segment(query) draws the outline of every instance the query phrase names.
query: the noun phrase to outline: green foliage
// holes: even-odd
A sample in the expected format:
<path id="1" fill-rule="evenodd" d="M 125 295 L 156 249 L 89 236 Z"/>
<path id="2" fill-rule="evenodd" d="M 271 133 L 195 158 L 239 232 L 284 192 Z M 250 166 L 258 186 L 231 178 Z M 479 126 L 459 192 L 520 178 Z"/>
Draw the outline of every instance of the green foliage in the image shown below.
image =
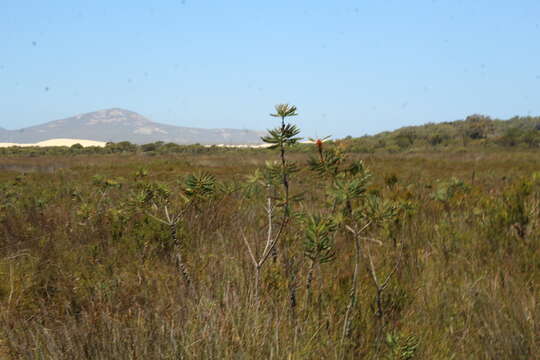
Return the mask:
<path id="1" fill-rule="evenodd" d="M 264 172 L 269 184 L 278 184 L 284 174 L 289 176 L 299 171 L 299 167 L 295 162 L 287 161 L 283 164 L 277 161 L 267 161 L 265 164 Z"/>
<path id="2" fill-rule="evenodd" d="M 333 241 L 333 236 L 337 229 L 337 225 L 332 218 L 326 218 L 319 216 L 309 216 L 305 219 L 304 242 L 304 255 L 315 263 L 322 264 L 334 260 L 335 256 L 335 251 Z"/>
<path id="3" fill-rule="evenodd" d="M 331 197 L 339 204 L 344 204 L 344 203 L 362 198 L 365 194 L 367 190 L 367 185 L 369 184 L 371 177 L 371 173 L 366 169 L 364 167 L 362 163 L 355 163 L 348 171 L 340 174 L 334 179 L 328 191 Z"/>
<path id="4" fill-rule="evenodd" d="M 272 129 L 268 130 L 268 135 L 261 138 L 265 143 L 270 144 L 269 149 L 273 149 L 278 148 L 282 146 L 289 146 L 293 145 L 303 138 L 297 136 L 300 132 L 299 128 L 295 125 L 290 124 L 286 124 L 279 128 Z"/>
<path id="5" fill-rule="evenodd" d="M 93 185 L 94 185 L 104 191 L 110 188 L 120 188 L 124 179 L 120 178 L 113 179 L 111 178 L 106 178 L 105 176 L 98 174 L 97 174 L 92 177 Z"/>
<path id="6" fill-rule="evenodd" d="M 436 190 L 432 195 L 433 198 L 444 203 L 449 201 L 458 193 L 466 193 L 470 190 L 469 186 L 465 184 L 462 180 L 455 178 L 451 178 L 450 180 L 446 181 L 439 182 Z"/>
<path id="7" fill-rule="evenodd" d="M 338 173 L 342 164 L 345 159 L 343 155 L 335 148 L 320 150 L 319 153 L 319 157 L 311 156 L 308 161 L 308 165 L 311 170 L 315 172 L 321 176 L 336 176 Z"/>
<path id="8" fill-rule="evenodd" d="M 462 125 L 462 130 L 464 135 L 474 140 L 487 138 L 488 134 L 493 132 L 493 121 L 489 117 L 477 114 L 471 115 L 466 118 Z"/>
<path id="9" fill-rule="evenodd" d="M 539 216 L 540 194 L 540 183 L 538 180 L 538 174 L 534 173 L 531 177 L 520 181 L 508 188 L 502 195 L 493 219 L 489 225 L 490 233 L 501 231 L 516 235 L 521 239 L 525 239 L 529 233 L 531 226 Z"/>
<path id="10" fill-rule="evenodd" d="M 363 221 L 370 221 L 376 224 L 382 224 L 398 216 L 400 211 L 400 205 L 391 200 L 382 198 L 376 194 L 369 194 L 366 196 L 362 207 L 358 208 L 355 214 L 357 217 Z"/>
<path id="11" fill-rule="evenodd" d="M 215 194 L 216 188 L 216 180 L 214 176 L 206 172 L 202 172 L 198 174 L 191 174 L 186 177 L 185 181 L 185 185 L 184 192 L 189 198 L 194 199 L 204 199 L 210 197 Z"/>
<path id="12" fill-rule="evenodd" d="M 385 341 L 388 348 L 388 352 L 385 356 L 385 359 L 390 360 L 410 360 L 415 358 L 417 353 L 417 349 L 419 345 L 418 339 L 414 336 L 409 336 L 405 337 L 398 333 L 387 333 Z"/>
<path id="13" fill-rule="evenodd" d="M 413 145 L 417 137 L 416 133 L 413 129 L 409 128 L 401 131 L 397 134 L 394 141 L 400 148 L 404 149 L 409 147 Z"/>
<path id="14" fill-rule="evenodd" d="M 136 199 L 139 203 L 144 204 L 151 204 L 157 206 L 166 205 L 169 201 L 171 194 L 171 190 L 165 184 L 153 182 L 151 183 L 144 183 L 139 186 L 140 190 L 138 194 Z"/>
<path id="15" fill-rule="evenodd" d="M 268 130 L 268 135 L 261 138 L 263 142 L 270 144 L 269 149 L 273 149 L 278 148 L 282 149 L 286 146 L 291 146 L 297 143 L 297 142 L 303 138 L 296 136 L 300 134 L 300 130 L 297 126 L 285 122 L 285 119 L 289 117 L 297 116 L 296 110 L 297 110 L 295 106 L 287 104 L 279 104 L 275 106 L 276 113 L 270 115 L 274 117 L 279 117 L 282 121 L 280 127 Z"/>
<path id="16" fill-rule="evenodd" d="M 297 116 L 297 110 L 296 106 L 287 104 L 276 104 L 275 109 L 276 113 L 270 114 L 270 116 L 282 118 L 283 119 L 287 117 Z"/>
<path id="17" fill-rule="evenodd" d="M 497 144 L 507 147 L 515 147 L 519 146 L 523 144 L 530 148 L 537 148 L 540 144 L 540 131 L 535 128 L 534 130 L 514 127 L 507 129 L 501 137 L 497 140 Z"/>
<path id="18" fill-rule="evenodd" d="M 141 180 L 147 177 L 149 174 L 148 170 L 144 168 L 139 168 L 134 174 L 135 181 L 136 180 Z"/>
<path id="19" fill-rule="evenodd" d="M 470 151 L 476 151 L 487 148 L 538 148 L 540 144 L 540 117 L 517 117 L 507 120 L 492 119 L 487 116 L 477 114 L 469 116 L 465 119 L 451 122 L 431 123 L 421 126 L 407 127 L 389 132 L 384 132 L 371 136 L 366 136 L 355 138 L 347 138 L 337 141 L 349 152 L 373 153 L 378 152 L 393 153 L 430 151 L 434 150 L 441 151 L 457 151 L 461 148 Z"/>

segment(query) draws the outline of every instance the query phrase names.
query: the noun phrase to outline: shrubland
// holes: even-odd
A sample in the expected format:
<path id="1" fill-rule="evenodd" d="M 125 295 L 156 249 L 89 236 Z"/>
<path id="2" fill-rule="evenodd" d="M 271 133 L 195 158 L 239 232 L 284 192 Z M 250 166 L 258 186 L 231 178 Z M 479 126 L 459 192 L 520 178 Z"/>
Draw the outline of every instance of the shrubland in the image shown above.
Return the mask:
<path id="1" fill-rule="evenodd" d="M 146 156 L 140 152 L 68 155 L 12 156 L 0 159 L 0 166 L 7 170 L 0 173 L 0 357 L 8 359 L 321 359 L 533 359 L 539 352 L 540 289 L 540 159 L 535 148 L 519 147 L 510 152 L 482 148 L 467 152 L 354 153 L 341 143 L 318 141 L 297 151 L 300 130 L 292 124 L 297 109 L 285 105 L 276 107 L 277 127 L 264 139 L 273 149 L 169 153 Z"/>
<path id="2" fill-rule="evenodd" d="M 438 152 L 447 153 L 482 152 L 519 151 L 540 149 L 540 117 L 527 116 L 523 117 L 516 116 L 507 120 L 493 119 L 489 116 L 474 114 L 462 120 L 404 127 L 396 130 L 358 137 L 349 136 L 331 141 L 339 146 L 342 151 L 350 153 L 381 154 Z M 8 157 L 67 156 L 81 155 L 134 154 L 153 156 L 173 154 L 213 154 L 231 152 L 249 155 L 260 153 L 261 149 L 239 148 L 196 144 L 190 145 L 181 145 L 173 143 L 159 142 L 139 145 L 125 141 L 117 143 L 107 143 L 105 147 L 82 147 L 79 143 L 69 147 L 19 147 L 15 146 L 0 148 L 0 155 Z M 289 146 L 288 150 L 297 153 L 309 153 L 313 147 L 303 142 L 298 142 Z"/>
<path id="3" fill-rule="evenodd" d="M 433 151 L 434 152 L 499 151 L 503 149 L 509 150 L 522 149 L 538 149 L 540 145 L 540 117 L 521 117 L 517 116 L 507 120 L 493 119 L 488 116 L 476 114 L 468 116 L 464 119 L 450 122 L 432 123 L 419 126 L 410 126 L 392 131 L 383 132 L 375 135 L 353 138 L 349 136 L 337 141 L 350 152 L 373 153 L 404 153 Z"/>

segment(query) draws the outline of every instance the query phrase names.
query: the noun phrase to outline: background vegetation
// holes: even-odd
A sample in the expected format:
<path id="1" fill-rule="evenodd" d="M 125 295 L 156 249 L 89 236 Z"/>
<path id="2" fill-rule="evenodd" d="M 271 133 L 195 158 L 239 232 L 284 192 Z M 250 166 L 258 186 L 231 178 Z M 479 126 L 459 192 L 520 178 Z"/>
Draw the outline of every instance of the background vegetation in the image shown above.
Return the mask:
<path id="1" fill-rule="evenodd" d="M 354 138 L 350 136 L 343 139 L 333 140 L 344 151 L 354 153 L 390 153 L 441 152 L 488 151 L 536 149 L 540 147 L 540 117 L 515 117 L 507 120 L 493 119 L 487 116 L 474 114 L 464 120 L 405 127 L 397 130 Z M 253 153 L 253 149 L 229 148 L 215 146 L 193 145 L 182 145 L 160 142 L 138 145 L 126 141 L 118 143 L 109 143 L 104 147 L 83 147 L 77 144 L 70 147 L 12 147 L 0 148 L 0 156 L 41 156 L 109 154 L 142 154 L 151 156 L 169 154 L 187 154 L 240 152 L 249 154 Z M 288 150 L 296 152 L 311 152 L 313 147 L 298 142 Z"/>
<path id="2" fill-rule="evenodd" d="M 515 117 L 508 120 L 491 119 L 487 116 L 475 114 L 468 117 L 464 120 L 449 122 L 406 127 L 390 132 L 384 132 L 376 135 L 357 138 L 349 137 L 340 141 L 349 151 L 371 153 L 378 152 L 397 153 L 401 152 L 448 151 L 463 151 L 470 150 L 479 151 L 506 149 L 522 149 L 527 148 L 532 149 L 540 147 L 540 117 Z"/>
<path id="3" fill-rule="evenodd" d="M 387 151 L 345 154 L 345 149 L 395 137 L 406 129 L 372 138 L 349 139 L 337 144 L 304 145 L 303 151 L 290 153 L 296 133 L 283 122 L 269 140 L 276 150 L 216 150 L 161 154 L 146 156 L 141 152 L 30 157 L 14 156 L 0 158 L 0 294 L 0 359 L 219 359 L 223 358 L 306 359 L 533 359 L 540 351 L 540 288 L 540 160 L 537 150 L 519 141 L 511 153 L 498 139 L 507 135 L 502 122 L 479 120 L 495 126 L 478 137 L 469 133 L 465 146 L 474 143 L 483 149 L 466 152 Z M 422 131 L 438 124 L 416 129 L 409 150 L 424 143 Z M 462 123 L 439 125 L 452 131 L 477 122 L 470 119 Z M 275 246 L 262 266 L 257 267 L 269 241 Z M 453 136 L 433 146 L 440 147 L 459 139 Z"/>

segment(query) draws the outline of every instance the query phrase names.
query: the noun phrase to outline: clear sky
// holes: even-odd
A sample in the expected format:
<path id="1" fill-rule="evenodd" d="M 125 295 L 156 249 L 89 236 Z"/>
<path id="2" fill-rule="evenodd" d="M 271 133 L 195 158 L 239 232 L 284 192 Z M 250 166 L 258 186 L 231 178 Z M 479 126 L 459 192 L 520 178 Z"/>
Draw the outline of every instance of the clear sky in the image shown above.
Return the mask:
<path id="1" fill-rule="evenodd" d="M 268 116 L 277 102 L 288 102 L 298 105 L 300 116 L 295 120 L 307 136 L 357 136 L 410 125 L 459 119 L 476 112 L 504 119 L 516 115 L 540 115 L 540 1 L 536 0 L 418 0 L 324 1 L 314 0 L 230 1 L 204 0 L 85 0 L 0 0 L 0 127 L 14 129 L 104 108 L 119 107 L 139 112 L 155 121 L 174 125 L 213 128 L 218 127 L 261 129 L 272 127 L 276 120 Z"/>

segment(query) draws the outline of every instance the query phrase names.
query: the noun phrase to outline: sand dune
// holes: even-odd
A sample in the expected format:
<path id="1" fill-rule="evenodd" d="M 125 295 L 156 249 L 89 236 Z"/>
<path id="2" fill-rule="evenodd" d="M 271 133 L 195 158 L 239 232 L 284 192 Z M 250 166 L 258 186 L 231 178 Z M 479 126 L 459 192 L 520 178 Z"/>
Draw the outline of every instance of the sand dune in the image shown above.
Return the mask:
<path id="1" fill-rule="evenodd" d="M 214 147 L 212 146 L 231 148 L 265 148 L 271 146 L 271 144 L 215 144 L 213 145 L 203 145 L 206 147 Z"/>
<path id="2" fill-rule="evenodd" d="M 25 147 L 40 147 L 63 146 L 67 146 L 69 147 L 75 144 L 80 144 L 84 147 L 94 146 L 101 147 L 105 147 L 106 142 L 80 139 L 74 139 L 61 138 L 57 139 L 52 139 L 31 144 L 7 143 L 0 143 L 0 147 L 10 147 L 14 146 Z"/>

